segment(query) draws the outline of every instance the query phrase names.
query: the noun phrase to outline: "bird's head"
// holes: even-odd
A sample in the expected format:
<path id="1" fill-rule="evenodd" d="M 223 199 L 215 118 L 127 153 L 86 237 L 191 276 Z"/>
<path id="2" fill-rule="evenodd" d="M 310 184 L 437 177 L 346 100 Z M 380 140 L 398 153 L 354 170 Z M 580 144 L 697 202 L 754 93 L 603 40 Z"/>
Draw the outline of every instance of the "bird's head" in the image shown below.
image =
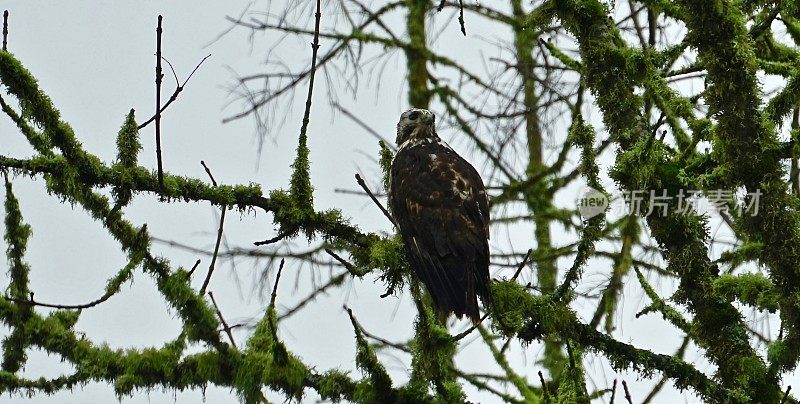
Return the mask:
<path id="1" fill-rule="evenodd" d="M 413 108 L 401 114 L 400 119 L 397 125 L 397 133 L 396 144 L 401 148 L 405 145 L 409 144 L 409 142 L 420 141 L 427 139 L 438 139 L 435 129 L 435 116 L 430 110 Z"/>

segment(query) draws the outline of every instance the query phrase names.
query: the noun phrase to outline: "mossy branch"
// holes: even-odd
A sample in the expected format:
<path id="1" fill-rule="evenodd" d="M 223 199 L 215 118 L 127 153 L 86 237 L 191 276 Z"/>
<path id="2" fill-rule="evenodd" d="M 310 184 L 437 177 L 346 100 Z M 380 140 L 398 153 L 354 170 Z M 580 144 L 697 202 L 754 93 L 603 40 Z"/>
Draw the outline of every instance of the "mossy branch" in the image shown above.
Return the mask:
<path id="1" fill-rule="evenodd" d="M 605 211 L 588 219 L 580 235 L 577 253 L 573 264 L 567 272 L 564 280 L 554 294 L 554 299 L 558 300 L 562 299 L 578 280 L 582 272 L 582 268 L 594 252 L 595 244 L 600 238 L 602 234 L 602 228 L 605 221 Z M 598 191 L 607 194 L 599 181 L 598 174 L 599 170 L 594 152 L 594 129 L 590 126 L 584 124 L 581 116 L 577 115 L 570 130 L 568 140 L 581 149 L 581 160 L 580 171 L 586 179 L 589 186 Z M 570 296 L 567 300 L 571 300 Z"/>
<path id="2" fill-rule="evenodd" d="M 30 292 L 29 287 L 29 280 L 30 268 L 24 258 L 31 232 L 31 227 L 23 222 L 20 206 L 6 174 L 4 174 L 6 196 L 4 205 L 5 209 L 5 230 L 4 238 L 8 245 L 6 251 L 9 262 L 9 284 L 6 290 L 11 299 L 25 299 Z M 26 347 L 29 336 L 26 327 L 33 310 L 30 306 L 20 305 L 7 320 L 8 324 L 13 327 L 12 333 L 4 339 L 2 346 L 3 351 L 2 370 L 13 373 L 19 371 L 24 365 L 27 358 Z"/>
<path id="3" fill-rule="evenodd" d="M 361 327 L 349 308 L 345 308 L 349 316 L 355 332 L 356 344 L 356 364 L 364 373 L 370 383 L 370 389 L 361 389 L 361 400 L 365 402 L 395 402 L 397 399 L 397 394 L 392 388 L 392 381 L 384 366 L 380 362 L 374 350 L 365 339 L 362 333 Z"/>
<path id="4" fill-rule="evenodd" d="M 780 295 L 771 280 L 762 274 L 758 273 L 745 273 L 738 275 L 724 274 L 715 280 L 713 286 L 717 295 L 722 297 L 731 301 L 736 300 L 753 307 L 773 313 L 779 309 Z"/>
<path id="5" fill-rule="evenodd" d="M 651 300 L 652 303 L 636 315 L 637 318 L 650 311 L 657 311 L 661 313 L 664 319 L 668 321 L 688 335 L 692 335 L 692 325 L 676 310 L 670 306 L 658 295 L 647 281 L 641 271 L 636 267 L 634 267 L 638 280 L 647 295 Z"/>
<path id="6" fill-rule="evenodd" d="M 582 59 L 594 61 L 586 66 L 585 81 L 595 96 L 607 127 L 622 148 L 612 175 L 628 191 L 640 189 L 677 189 L 682 186 L 675 163 L 667 164 L 665 148 L 652 140 L 648 124 L 642 117 L 643 100 L 633 90 L 647 75 L 648 63 L 643 63 L 639 53 L 625 46 L 617 28 L 609 21 L 606 6 L 595 0 L 570 0 L 556 3 L 554 13 L 577 39 Z M 705 221 L 694 215 L 672 215 L 663 218 L 651 214 L 647 218 L 652 234 L 659 243 L 671 269 L 682 277 L 678 294 L 694 313 L 699 341 L 709 356 L 718 366 L 718 377 L 733 391 L 746 391 L 754 397 L 778 397 L 777 381 L 766 375 L 766 368 L 747 340 L 746 329 L 737 310 L 729 304 L 720 301 L 710 286 L 716 271 L 707 256 L 706 238 L 707 233 Z M 746 378 L 740 377 L 743 366 L 754 369 Z M 705 31 L 701 29 L 691 34 L 696 36 Z"/>
<path id="7" fill-rule="evenodd" d="M 505 373 L 507 378 L 519 392 L 522 396 L 525 402 L 539 402 L 541 398 L 529 384 L 525 378 L 517 373 L 510 365 L 504 353 L 494 345 L 493 336 L 485 327 L 479 325 L 477 328 L 486 345 L 490 350 L 495 361 Z"/>
<path id="8" fill-rule="evenodd" d="M 578 321 L 574 312 L 569 308 L 554 302 L 547 296 L 532 296 L 523 286 L 513 282 L 495 282 L 492 289 L 500 306 L 498 312 L 505 313 L 504 320 L 511 328 L 502 332 L 517 335 L 521 340 L 531 342 L 549 335 L 576 342 L 585 349 L 591 350 L 609 359 L 613 368 L 619 370 L 632 369 L 647 377 L 658 371 L 670 378 L 678 389 L 692 388 L 702 397 L 712 401 L 723 400 L 734 397 L 738 394 L 727 390 L 710 379 L 691 365 L 678 358 L 658 354 L 620 342 L 605 334 L 598 332 L 591 327 Z"/>
<path id="9" fill-rule="evenodd" d="M 138 262 L 143 261 L 144 271 L 154 277 L 158 288 L 184 323 L 184 333 L 180 341 L 203 341 L 215 349 L 180 359 L 185 343 L 179 342 L 160 349 L 113 351 L 105 347 L 95 347 L 87 340 L 79 339 L 71 328 L 77 319 L 77 311 L 56 311 L 45 319 L 32 311 L 25 325 L 26 332 L 15 334 L 20 346 L 36 345 L 77 365 L 79 370 L 77 375 L 34 384 L 3 372 L 6 382 L 0 389 L 8 392 L 16 386 L 49 391 L 57 386 L 69 386 L 89 380 L 105 380 L 113 383 L 118 394 L 129 394 L 136 388 L 150 388 L 159 385 L 178 389 L 203 387 L 209 383 L 232 386 L 247 402 L 258 397 L 261 386 L 270 386 L 297 398 L 307 386 L 316 389 L 324 398 L 354 398 L 356 383 L 337 371 L 318 375 L 297 359 L 276 339 L 266 357 L 259 351 L 236 351 L 222 342 L 217 331 L 219 324 L 209 304 L 190 287 L 189 274 L 181 268 L 174 272 L 165 259 L 151 256 L 148 235 L 124 219 L 120 209 L 111 207 L 107 198 L 94 191 L 95 187 L 113 186 L 133 192 L 159 192 L 157 176 L 151 171 L 136 165 L 137 144 L 132 113 L 120 133 L 120 152 L 117 165 L 107 166 L 96 157 L 84 151 L 72 132 L 26 70 L 7 53 L 0 52 L 0 80 L 19 99 L 23 109 L 17 123 L 41 149 L 40 155 L 27 160 L 0 157 L 0 167 L 30 174 L 44 174 L 49 190 L 67 201 L 81 206 L 107 229 L 129 255 L 132 261 L 108 282 L 107 293 L 116 293 Z M 264 198 L 258 186 L 209 186 L 198 180 L 165 175 L 164 194 L 167 198 L 210 202 L 218 205 L 278 212 L 291 209 L 297 205 L 279 192 L 276 199 Z M 380 240 L 377 236 L 364 234 L 345 222 L 337 212 L 313 212 L 290 223 L 337 240 L 342 245 L 368 248 Z M 0 317 L 7 322 L 31 304 L 0 301 Z M 44 141 L 36 137 L 24 121 L 29 120 L 43 129 Z M 62 154 L 56 157 L 42 145 L 54 145 Z M 274 308 L 266 313 L 268 318 L 275 318 Z M 257 332 L 253 344 L 264 336 Z M 4 110 L 13 113 L 11 108 L 4 104 Z M 15 209 L 7 209 L 13 219 Z M 370 255 L 359 255 L 368 261 Z"/>
<path id="10" fill-rule="evenodd" d="M 760 198 L 759 214 L 742 218 L 741 225 L 748 237 L 771 247 L 764 250 L 761 259 L 768 267 L 781 294 L 781 317 L 787 330 L 786 342 L 797 358 L 800 351 L 800 312 L 798 308 L 800 255 L 800 233 L 784 230 L 800 228 L 800 211 L 797 197 L 788 193 L 788 185 L 782 178 L 785 172 L 779 157 L 780 144 L 776 135 L 773 119 L 778 119 L 790 110 L 795 96 L 787 93 L 779 95 L 766 113 L 760 109 L 762 103 L 756 74 L 758 67 L 756 48 L 759 41 L 769 41 L 770 59 L 786 57 L 787 61 L 797 57 L 796 50 L 774 43 L 771 35 L 761 35 L 756 42 L 746 27 L 746 16 L 735 2 L 723 1 L 715 5 L 680 0 L 681 5 L 688 11 L 686 23 L 691 33 L 686 40 L 695 47 L 708 72 L 709 85 L 705 96 L 711 109 L 717 112 L 719 122 L 713 144 L 719 159 L 722 181 L 733 186 L 744 185 L 749 193 L 758 192 L 763 194 Z M 769 389 L 762 391 L 763 397 L 778 398 L 781 389 L 773 383 Z M 784 364 L 784 370 L 794 368 L 796 360 Z M 786 88 L 793 88 L 797 85 L 791 78 Z M 776 379 L 776 375 L 770 373 L 769 378 Z"/>
<path id="11" fill-rule="evenodd" d="M 135 119 L 135 113 L 132 108 L 124 122 L 117 136 L 117 163 L 126 168 L 135 168 L 138 164 L 138 155 L 142 148 L 139 138 L 138 128 Z M 116 187 L 112 188 L 115 199 L 115 206 L 124 206 L 128 204 L 132 196 L 131 190 L 123 187 Z"/>

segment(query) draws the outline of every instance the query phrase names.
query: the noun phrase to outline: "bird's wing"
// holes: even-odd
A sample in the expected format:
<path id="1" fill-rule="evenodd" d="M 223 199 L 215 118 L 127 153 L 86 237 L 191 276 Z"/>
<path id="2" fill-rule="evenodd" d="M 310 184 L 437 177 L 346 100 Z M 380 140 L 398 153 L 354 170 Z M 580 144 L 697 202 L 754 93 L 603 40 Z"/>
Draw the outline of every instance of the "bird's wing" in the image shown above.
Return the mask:
<path id="1" fill-rule="evenodd" d="M 449 149 L 433 145 L 416 147 L 398 154 L 392 167 L 392 186 L 390 204 L 403 236 L 411 263 L 418 275 L 426 285 L 440 308 L 452 310 L 458 315 L 462 314 L 477 315 L 476 292 L 485 297 L 488 293 L 488 229 L 489 219 L 488 202 L 482 181 L 476 170 L 465 160 Z"/>

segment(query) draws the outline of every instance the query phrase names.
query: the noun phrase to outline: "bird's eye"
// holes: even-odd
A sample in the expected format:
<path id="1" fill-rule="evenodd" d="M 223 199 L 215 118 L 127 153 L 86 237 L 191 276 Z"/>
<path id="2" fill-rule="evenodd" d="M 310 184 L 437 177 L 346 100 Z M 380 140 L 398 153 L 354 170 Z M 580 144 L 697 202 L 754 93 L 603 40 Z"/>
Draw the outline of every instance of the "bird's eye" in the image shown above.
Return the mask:
<path id="1" fill-rule="evenodd" d="M 420 113 L 418 111 L 414 111 L 410 113 L 408 117 L 410 121 L 411 120 L 415 120 L 419 117 Z"/>

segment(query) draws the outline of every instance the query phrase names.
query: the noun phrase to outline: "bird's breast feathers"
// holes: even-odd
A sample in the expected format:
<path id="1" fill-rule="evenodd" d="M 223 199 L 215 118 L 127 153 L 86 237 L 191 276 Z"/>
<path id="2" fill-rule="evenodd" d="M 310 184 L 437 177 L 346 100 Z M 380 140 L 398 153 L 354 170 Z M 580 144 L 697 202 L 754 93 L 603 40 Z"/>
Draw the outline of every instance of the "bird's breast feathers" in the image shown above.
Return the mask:
<path id="1" fill-rule="evenodd" d="M 400 208 L 408 215 L 419 218 L 421 214 L 426 215 L 435 214 L 436 216 L 458 214 L 464 214 L 471 217 L 470 226 L 485 227 L 488 223 L 488 209 L 487 198 L 481 178 L 475 169 L 443 142 L 433 140 L 401 149 L 393 161 L 391 180 L 391 203 L 394 209 Z"/>
<path id="2" fill-rule="evenodd" d="M 400 150 L 393 163 L 393 170 L 392 181 L 397 181 L 395 188 L 401 188 L 412 187 L 408 191 L 414 193 L 427 194 L 431 199 L 440 200 L 464 200 L 476 197 L 474 179 L 470 175 L 474 169 L 444 142 L 430 140 L 405 147 Z"/>

